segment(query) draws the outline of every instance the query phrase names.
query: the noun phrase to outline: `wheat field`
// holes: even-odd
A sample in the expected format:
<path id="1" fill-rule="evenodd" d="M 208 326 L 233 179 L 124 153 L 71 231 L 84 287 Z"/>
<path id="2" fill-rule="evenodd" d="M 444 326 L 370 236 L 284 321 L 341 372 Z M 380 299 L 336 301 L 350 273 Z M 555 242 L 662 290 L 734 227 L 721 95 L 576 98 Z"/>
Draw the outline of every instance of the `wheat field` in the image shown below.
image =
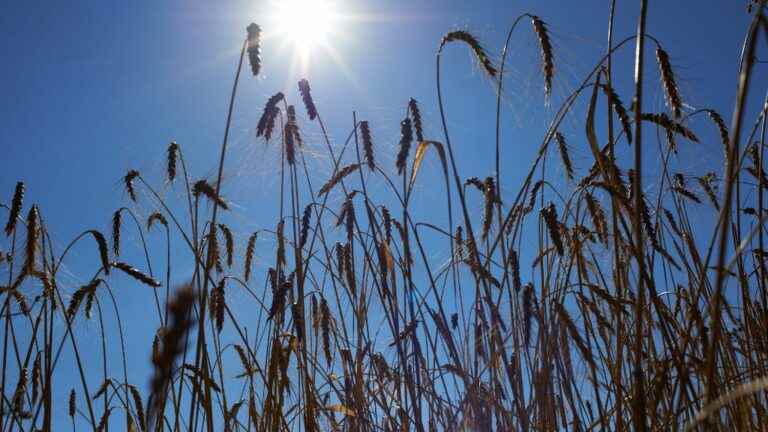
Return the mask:
<path id="1" fill-rule="evenodd" d="M 111 232 L 88 229 L 63 246 L 51 240 L 52 227 L 20 181 L 0 206 L 6 220 L 0 254 L 3 333 L 0 430 L 263 431 L 340 431 L 765 430 L 768 426 L 768 251 L 766 230 L 768 179 L 764 165 L 768 99 L 760 99 L 757 112 L 747 102 L 767 84 L 760 59 L 768 31 L 765 1 L 751 1 L 741 52 L 732 53 L 738 64 L 732 113 L 692 104 L 681 90 L 672 52 L 645 30 L 647 0 L 641 0 L 636 33 L 622 40 L 612 34 L 615 1 L 611 3 L 603 56 L 589 60 L 590 70 L 561 100 L 552 98 L 560 62 L 546 17 L 525 12 L 514 19 L 501 52 L 491 52 L 471 30 L 448 30 L 422 67 L 434 67 L 438 105 L 427 110 L 413 97 L 404 103 L 393 155 L 374 132 L 375 119 L 358 118 L 352 107 L 327 106 L 313 98 L 313 88 L 325 84 L 300 80 L 293 88 L 271 89 L 252 133 L 279 151 L 272 195 L 280 214 L 269 226 L 249 233 L 235 228 L 237 203 L 228 200 L 226 178 L 238 165 L 228 154 L 239 86 L 261 85 L 257 78 L 270 63 L 259 23 L 247 24 L 236 68 L 221 148 L 210 150 L 217 166 L 186 166 L 184 143 L 170 142 L 164 157 L 163 185 L 134 169 L 116 177 L 127 201 L 110 215 Z M 496 114 L 484 127 L 495 128 L 495 141 L 478 147 L 496 156 L 485 178 L 464 175 L 450 131 L 461 119 L 448 118 L 443 83 L 452 70 L 440 66 L 445 52 L 465 50 L 472 56 L 476 70 L 491 87 L 486 97 Z M 551 117 L 535 145 L 535 155 L 511 183 L 502 138 L 505 83 L 517 35 L 530 33 L 539 53 L 535 86 L 541 89 Z M 111 288 L 114 275 L 132 280 L 156 331 L 146 347 L 126 343 L 125 317 L 120 315 L 122 293 Z M 72 286 L 65 262 L 77 249 L 95 256 L 85 284 Z M 132 383 L 128 380 L 127 351 L 144 351 L 152 374 Z M 349 110 L 354 117 L 348 130 L 329 130 L 323 121 L 324 110 Z M 703 170 L 679 158 L 715 148 L 716 169 Z M 646 93 L 651 85 L 665 97 L 663 110 L 652 111 Z M 81 356 L 85 336 L 97 340 L 100 358 Z M 423 194 L 433 195 L 441 207 L 413 212 Z M 137 247 L 138 262 L 123 262 L 129 247 Z M 618 75 L 632 78 L 632 86 L 614 86 Z M 579 137 L 562 126 L 576 118 Z M 170 201 L 163 188 L 171 188 L 183 199 Z M 120 242 L 127 232 L 140 242 Z M 92 321 L 93 333 L 77 330 Z"/>

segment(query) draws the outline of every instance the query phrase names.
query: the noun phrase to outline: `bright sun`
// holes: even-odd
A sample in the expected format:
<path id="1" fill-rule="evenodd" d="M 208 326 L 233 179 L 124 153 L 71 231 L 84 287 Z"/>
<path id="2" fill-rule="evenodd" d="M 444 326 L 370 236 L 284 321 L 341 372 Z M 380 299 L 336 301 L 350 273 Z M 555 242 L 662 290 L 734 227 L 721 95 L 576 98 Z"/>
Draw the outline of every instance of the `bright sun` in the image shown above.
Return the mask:
<path id="1" fill-rule="evenodd" d="M 275 29 L 281 39 L 289 41 L 302 57 L 308 57 L 314 49 L 321 45 L 327 45 L 329 36 L 335 30 L 338 23 L 338 16 L 333 3 L 323 0 L 284 0 L 275 1 L 273 5 Z"/>

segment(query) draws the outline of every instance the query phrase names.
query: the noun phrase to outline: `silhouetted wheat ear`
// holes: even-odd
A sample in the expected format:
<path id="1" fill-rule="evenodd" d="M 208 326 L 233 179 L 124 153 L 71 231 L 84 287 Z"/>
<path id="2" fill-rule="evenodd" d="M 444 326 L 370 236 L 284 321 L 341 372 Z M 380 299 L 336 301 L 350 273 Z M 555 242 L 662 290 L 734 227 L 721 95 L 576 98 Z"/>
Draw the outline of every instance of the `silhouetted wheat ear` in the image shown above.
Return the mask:
<path id="1" fill-rule="evenodd" d="M 497 201 L 495 183 L 493 177 L 488 176 L 485 180 L 484 187 L 484 209 L 481 239 L 485 240 L 489 234 L 492 223 L 494 205 Z"/>
<path id="2" fill-rule="evenodd" d="M 299 244 L 299 249 L 303 249 L 306 243 L 308 237 L 309 227 L 311 215 L 311 211 L 312 203 L 305 205 L 302 217 L 300 233 Z"/>
<path id="3" fill-rule="evenodd" d="M 233 263 L 234 245 L 234 238 L 232 233 L 230 229 L 224 224 L 220 222 L 219 227 L 224 237 L 225 243 L 225 250 L 227 261 L 227 266 L 231 267 Z"/>
<path id="4" fill-rule="evenodd" d="M 559 255 L 564 255 L 564 248 L 556 208 L 554 204 L 550 202 L 548 206 L 542 209 L 541 212 L 548 230 L 550 237 L 556 248 Z"/>
<path id="5" fill-rule="evenodd" d="M 9 218 L 5 227 L 5 232 L 8 237 L 15 229 L 17 221 L 22 209 L 25 186 L 23 182 L 17 182 L 12 200 L 11 208 L 9 214 Z"/>
<path id="6" fill-rule="evenodd" d="M 606 95 L 606 96 L 610 98 L 614 109 L 620 121 L 624 133 L 630 145 L 632 141 L 632 134 L 629 116 L 618 95 L 613 89 L 613 88 L 606 84 L 601 84 L 601 87 Z"/>
<path id="7" fill-rule="evenodd" d="M 555 137 L 558 147 L 562 162 L 568 179 L 573 180 L 574 178 L 574 172 L 572 163 L 568 152 L 567 145 L 566 141 L 563 135 L 559 132 L 555 132 Z"/>
<path id="8" fill-rule="evenodd" d="M 71 418 L 75 418 L 74 417 L 76 413 L 76 393 L 74 389 L 72 389 L 69 396 L 68 405 L 68 413 Z"/>
<path id="9" fill-rule="evenodd" d="M 101 279 L 94 279 L 94 280 L 76 290 L 72 296 L 68 305 L 66 313 L 67 317 L 71 320 L 73 319 L 82 302 L 86 296 L 94 292 L 97 287 L 102 281 Z"/>
<path id="10" fill-rule="evenodd" d="M 220 333 L 223 328 L 226 303 L 225 302 L 225 295 L 224 288 L 226 279 L 222 278 L 215 288 L 211 291 L 209 299 L 209 312 L 211 321 L 215 323 L 217 331 Z"/>
<path id="11" fill-rule="evenodd" d="M 603 244 L 607 244 L 608 238 L 607 221 L 605 213 L 599 203 L 590 192 L 585 195 L 588 211 L 592 220 L 595 230 L 598 234 L 598 236 Z"/>
<path id="12" fill-rule="evenodd" d="M 174 181 L 177 173 L 177 162 L 179 149 L 179 145 L 173 140 L 168 146 L 167 151 L 167 177 L 170 182 Z"/>
<path id="13" fill-rule="evenodd" d="M 716 184 L 717 178 L 715 172 L 709 172 L 703 176 L 696 178 L 700 185 L 707 195 L 710 201 L 717 211 L 720 211 L 720 207 L 717 198 L 717 188 Z"/>
<path id="14" fill-rule="evenodd" d="M 25 263 L 22 272 L 25 273 L 31 273 L 35 268 L 35 261 L 39 236 L 39 212 L 37 206 L 33 205 L 29 210 L 26 221 L 27 229 L 27 234 L 25 250 Z"/>
<path id="15" fill-rule="evenodd" d="M 656 56 L 660 69 L 662 84 L 664 88 L 668 106 L 672 112 L 673 116 L 677 118 L 681 116 L 682 104 L 679 92 L 671 66 L 667 52 L 665 51 L 659 46 L 656 50 Z"/>
<path id="16" fill-rule="evenodd" d="M 208 241 L 208 247 L 210 262 L 215 266 L 217 273 L 223 273 L 223 267 L 221 261 L 221 256 L 218 242 L 217 229 L 217 225 L 211 225 L 208 233 L 206 237 Z"/>
<path id="17" fill-rule="evenodd" d="M 304 344 L 304 328 L 305 322 L 301 311 L 301 307 L 300 303 L 296 302 L 291 304 L 291 314 L 293 319 L 294 327 L 294 331 L 296 335 L 297 339 L 300 344 Z"/>
<path id="18" fill-rule="evenodd" d="M 375 170 L 375 163 L 374 156 L 372 139 L 369 125 L 368 121 L 361 121 L 360 126 L 361 138 L 363 146 L 365 160 L 368 166 L 371 171 Z"/>
<path id="19" fill-rule="evenodd" d="M 729 132 L 727 127 L 721 115 L 717 112 L 711 109 L 707 109 L 706 111 L 709 117 L 716 126 L 718 130 L 721 141 L 726 154 L 728 153 L 729 143 Z"/>
<path id="20" fill-rule="evenodd" d="M 396 167 L 399 176 L 405 173 L 409 151 L 413 140 L 413 132 L 410 118 L 406 118 L 401 123 L 401 136 L 399 146 L 399 150 L 396 161 Z"/>
<path id="21" fill-rule="evenodd" d="M 133 401 L 135 408 L 138 422 L 141 430 L 146 430 L 146 419 L 142 402 L 141 396 L 137 388 L 133 385 L 128 385 Z"/>
<path id="22" fill-rule="evenodd" d="M 261 49 L 260 45 L 261 41 L 261 30 L 260 26 L 252 22 L 246 29 L 247 31 L 247 51 L 252 73 L 254 77 L 258 76 L 261 66 Z"/>
<path id="23" fill-rule="evenodd" d="M 323 195 L 327 193 L 331 190 L 340 182 L 346 177 L 350 174 L 359 169 L 360 165 L 358 164 L 351 164 L 344 167 L 337 171 L 335 175 L 330 178 L 321 188 L 318 193 L 319 196 Z"/>
<path id="24" fill-rule="evenodd" d="M 284 96 L 282 92 L 279 92 L 268 99 L 261 117 L 260 118 L 257 125 L 257 137 L 264 136 L 268 142 L 271 137 L 271 132 L 274 127 L 276 117 L 279 112 L 278 103 L 284 100 Z"/>
<path id="25" fill-rule="evenodd" d="M 300 132 L 297 119 L 294 105 L 288 105 L 287 112 L 288 122 L 290 126 L 293 137 L 298 147 L 302 147 L 303 143 Z"/>
<path id="26" fill-rule="evenodd" d="M 584 360 L 588 362 L 593 368 L 595 365 L 594 360 L 584 340 L 579 333 L 577 328 L 569 315 L 561 303 L 557 303 L 555 306 L 556 311 L 561 320 L 564 324 L 571 338 L 581 353 Z"/>
<path id="27" fill-rule="evenodd" d="M 162 283 L 143 273 L 137 269 L 125 263 L 121 262 L 113 262 L 112 266 L 122 271 L 133 278 L 142 283 L 151 287 L 160 287 Z"/>
<path id="28" fill-rule="evenodd" d="M 112 234 L 113 252 L 116 257 L 120 255 L 120 236 L 122 219 L 121 214 L 121 209 L 114 212 L 112 220 Z"/>
<path id="29" fill-rule="evenodd" d="M 298 88 L 300 93 L 306 109 L 310 120 L 312 121 L 316 119 L 318 115 L 318 113 L 312 97 L 309 82 L 305 79 L 301 79 L 298 83 Z"/>
<path id="30" fill-rule="evenodd" d="M 193 193 L 196 198 L 199 198 L 200 195 L 203 195 L 211 201 L 216 202 L 218 206 L 227 211 L 229 208 L 227 204 L 222 198 L 217 195 L 215 189 L 205 180 L 203 179 L 196 182 L 193 187 Z"/>
<path id="31" fill-rule="evenodd" d="M 642 119 L 656 124 L 668 130 L 668 131 L 676 133 L 694 142 L 698 143 L 699 141 L 696 135 L 692 131 L 681 124 L 672 120 L 664 113 L 643 113 L 641 117 Z"/>
<path id="32" fill-rule="evenodd" d="M 154 212 L 148 217 L 147 222 L 147 228 L 148 230 L 152 228 L 153 224 L 156 222 L 166 227 L 168 226 L 168 223 L 166 219 L 161 213 L 157 212 Z"/>
<path id="33" fill-rule="evenodd" d="M 138 171 L 134 170 L 129 170 L 123 179 L 125 188 L 129 196 L 132 201 L 136 202 L 136 195 L 133 182 L 140 175 Z"/>
<path id="34" fill-rule="evenodd" d="M 456 41 L 460 41 L 466 43 L 472 50 L 486 73 L 492 78 L 496 76 L 498 72 L 484 49 L 476 38 L 468 32 L 459 30 L 460 31 L 453 31 L 445 35 L 440 45 L 440 49 L 448 43 Z"/>
<path id="35" fill-rule="evenodd" d="M 285 146 L 285 151 L 286 159 L 289 165 L 295 165 L 295 136 L 291 122 L 286 123 L 284 128 Z"/>
<path id="36" fill-rule="evenodd" d="M 510 269 L 512 273 L 512 284 L 515 291 L 519 292 L 522 286 L 521 282 L 520 273 L 520 269 L 519 258 L 518 254 L 511 245 L 508 253 L 509 259 L 509 263 Z"/>
<path id="37" fill-rule="evenodd" d="M 273 290 L 273 295 L 272 304 L 269 311 L 268 320 L 271 320 L 277 316 L 281 316 L 285 306 L 288 293 L 292 287 L 292 282 L 290 279 L 286 279 L 278 278 L 277 284 L 275 290 Z"/>
<path id="38" fill-rule="evenodd" d="M 533 311 L 536 301 L 532 283 L 527 283 L 523 290 L 523 300 L 522 302 L 524 330 L 524 338 L 525 346 L 528 346 L 530 342 L 531 326 Z"/>
<path id="39" fill-rule="evenodd" d="M 104 270 L 105 274 L 109 275 L 110 271 L 110 267 L 108 255 L 108 249 L 106 240 L 104 236 L 99 231 L 95 230 L 91 230 L 87 232 L 90 233 L 96 242 L 98 247 L 99 254 L 102 266 Z"/>
<path id="40" fill-rule="evenodd" d="M 545 98 L 549 98 L 551 96 L 552 88 L 552 82 L 554 71 L 553 52 L 546 24 L 537 16 L 532 16 L 531 18 L 534 31 L 538 39 L 541 52 L 542 62 L 542 71 L 544 75 L 544 82 Z"/>
<path id="41" fill-rule="evenodd" d="M 194 323 L 191 312 L 196 300 L 192 285 L 188 285 L 179 289 L 168 305 L 169 314 L 171 318 L 169 325 L 162 334 L 162 340 L 157 352 L 152 358 L 154 372 L 150 384 L 151 394 L 148 405 L 147 424 L 150 430 L 156 418 L 162 417 L 168 385 L 171 381 L 176 360 L 183 350 L 184 342 L 187 333 Z"/>
<path id="42" fill-rule="evenodd" d="M 255 245 L 257 238 L 257 232 L 255 232 L 249 237 L 247 245 L 244 263 L 244 277 L 246 282 L 248 281 L 251 273 L 251 268 L 255 250 Z"/>
<path id="43" fill-rule="evenodd" d="M 424 141 L 422 119 L 418 103 L 414 98 L 410 98 L 408 105 L 409 110 L 413 122 L 413 126 L 416 136 L 416 141 L 420 142 Z"/>

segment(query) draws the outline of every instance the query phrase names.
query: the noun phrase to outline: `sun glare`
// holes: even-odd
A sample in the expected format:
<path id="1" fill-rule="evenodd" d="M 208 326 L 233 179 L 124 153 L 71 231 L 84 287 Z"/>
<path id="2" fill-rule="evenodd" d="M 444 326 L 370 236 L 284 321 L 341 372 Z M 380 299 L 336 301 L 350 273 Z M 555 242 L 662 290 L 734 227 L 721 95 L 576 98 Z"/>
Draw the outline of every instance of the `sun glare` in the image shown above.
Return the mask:
<path id="1" fill-rule="evenodd" d="M 333 3 L 323 0 L 283 0 L 274 2 L 274 20 L 279 37 L 290 42 L 302 57 L 307 57 L 319 46 L 329 44 L 328 38 L 335 29 L 338 20 L 338 16 Z"/>

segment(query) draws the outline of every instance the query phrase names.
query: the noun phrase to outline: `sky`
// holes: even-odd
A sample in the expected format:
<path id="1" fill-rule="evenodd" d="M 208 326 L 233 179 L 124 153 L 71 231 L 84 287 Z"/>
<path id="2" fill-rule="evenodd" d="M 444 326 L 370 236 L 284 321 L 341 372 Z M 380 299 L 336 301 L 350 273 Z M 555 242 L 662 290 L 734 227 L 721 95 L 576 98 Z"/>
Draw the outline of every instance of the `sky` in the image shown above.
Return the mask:
<path id="1" fill-rule="evenodd" d="M 554 46 L 556 68 L 553 101 L 545 105 L 535 36 L 525 21 L 513 36 L 505 86 L 503 126 L 503 185 L 509 201 L 530 164 L 548 123 L 560 103 L 605 52 L 609 1 L 467 1 L 338 0 L 337 7 L 345 16 L 326 41 L 333 51 L 315 49 L 304 68 L 294 66 L 294 50 L 268 28 L 271 3 L 264 1 L 103 1 L 55 2 L 31 0 L 0 5 L 0 95 L 0 203 L 10 201 L 16 181 L 27 183 L 26 204 L 37 202 L 60 251 L 65 243 L 84 230 L 94 228 L 108 233 L 112 211 L 130 203 L 120 180 L 127 170 L 136 169 L 156 184 L 164 195 L 180 198 L 180 189 L 163 183 L 166 145 L 173 139 L 181 145 L 193 180 L 215 174 L 232 80 L 246 26 L 252 21 L 263 24 L 262 73 L 257 79 L 244 72 L 237 97 L 222 192 L 234 205 L 230 221 L 241 235 L 275 222 L 278 148 L 255 137 L 255 126 L 267 97 L 282 90 L 305 118 L 295 83 L 306 77 L 335 143 L 342 141 L 351 128 L 353 110 L 372 125 L 379 160 L 393 169 L 399 128 L 409 97 L 420 101 L 428 135 L 443 140 L 436 101 L 434 55 L 442 35 L 454 29 L 470 30 L 497 61 L 509 24 L 523 12 L 534 13 L 548 23 Z M 729 120 L 736 87 L 737 61 L 749 19 L 744 1 L 691 0 L 669 2 L 649 1 L 648 30 L 670 54 L 685 101 L 693 107 L 714 107 Z M 494 90 L 463 46 L 447 47 L 444 60 L 444 85 L 447 114 L 462 177 L 492 175 Z M 148 294 L 126 280 L 115 280 L 128 338 L 151 334 L 156 326 Z M 682 166 L 705 169 L 721 156 L 715 133 L 710 130 L 700 148 L 683 150 Z M 67 264 L 71 291 L 93 273 L 96 254 L 86 246 L 76 249 Z M 631 45 L 617 55 L 616 89 L 628 107 L 632 92 Z M 618 3 L 615 30 L 617 41 L 634 34 L 639 1 Z M 579 118 L 572 118 L 562 126 L 572 141 L 574 160 L 587 164 L 590 157 Z M 148 379 L 148 353 L 138 349 L 130 351 L 131 381 L 142 383 Z M 443 204 L 440 194 L 430 194 L 427 181 L 417 187 L 419 209 Z M 648 83 L 647 110 L 663 111 L 663 94 L 658 83 Z M 129 232 L 126 259 L 141 263 L 137 236 Z M 142 193 L 134 210 L 145 217 L 152 209 Z M 308 138 L 321 150 L 317 126 L 305 126 Z M 85 323 L 76 332 L 96 335 L 97 326 Z M 436 176 L 436 163 L 428 161 L 423 177 Z M 98 355 L 98 345 L 85 342 L 87 353 Z M 657 68 L 649 51 L 648 69 Z M 7 240 L 2 238 L 0 250 L 7 250 Z"/>

